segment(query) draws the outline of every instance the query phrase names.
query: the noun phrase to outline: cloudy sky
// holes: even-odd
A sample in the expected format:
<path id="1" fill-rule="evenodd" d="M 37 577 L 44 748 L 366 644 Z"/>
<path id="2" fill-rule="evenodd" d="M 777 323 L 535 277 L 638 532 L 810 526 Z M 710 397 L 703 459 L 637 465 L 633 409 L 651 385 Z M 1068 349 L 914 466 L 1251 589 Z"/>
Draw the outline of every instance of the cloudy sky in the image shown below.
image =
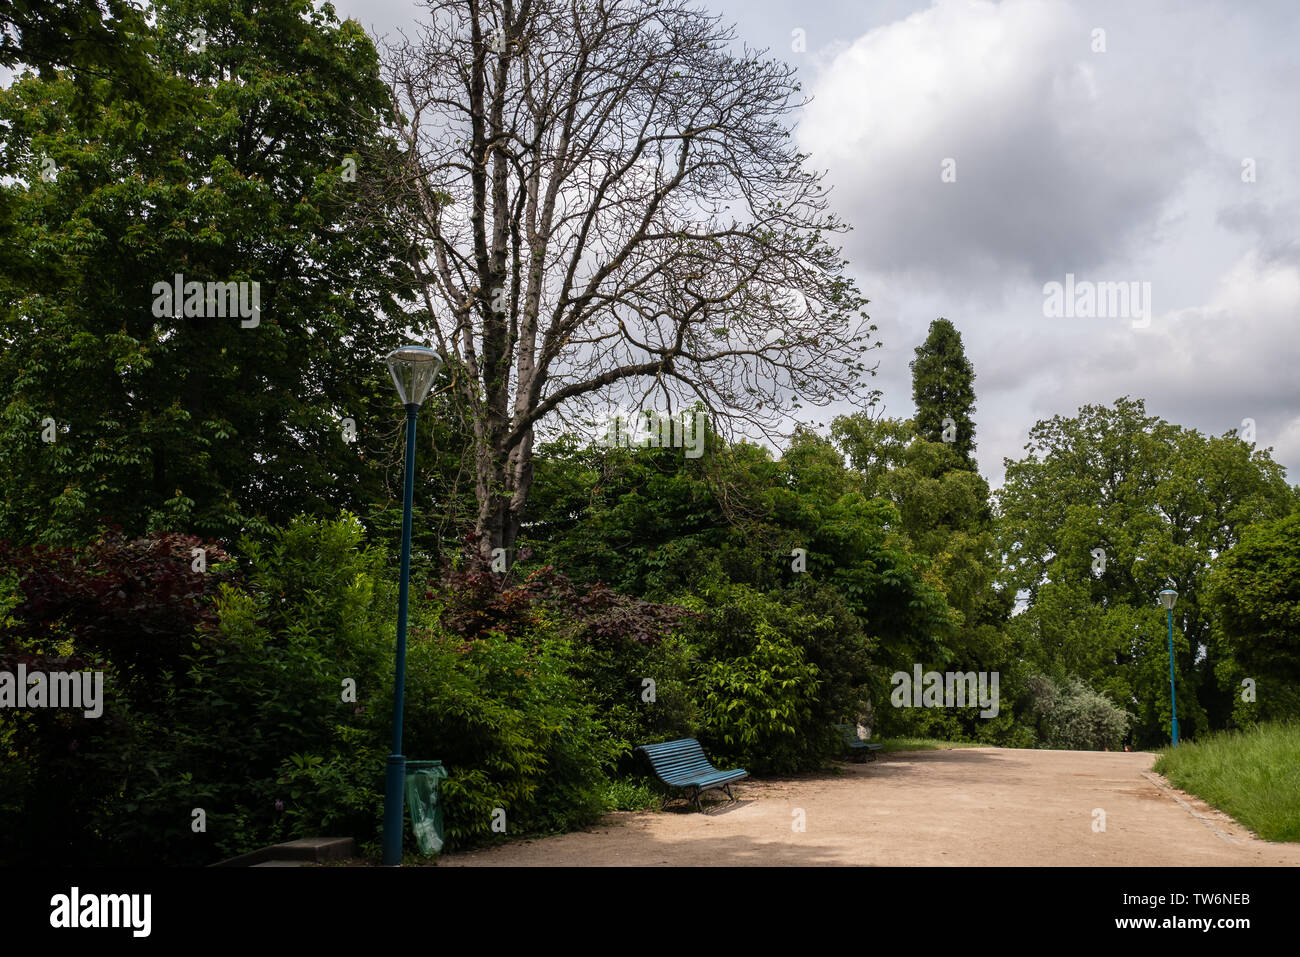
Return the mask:
<path id="1" fill-rule="evenodd" d="M 996 486 L 1003 480 L 1003 457 L 1019 457 L 1034 421 L 1126 395 L 1145 397 L 1150 413 L 1216 435 L 1254 419 L 1259 446 L 1270 446 L 1295 482 L 1300 475 L 1300 307 L 1299 173 L 1300 5 L 1290 2 L 1035 0 L 708 0 L 702 5 L 736 25 L 740 39 L 795 64 L 811 97 L 796 132 L 814 167 L 827 170 L 835 212 L 855 226 L 844 246 L 883 342 L 877 379 L 890 415 L 911 415 L 909 359 L 935 317 L 946 316 L 959 328 L 976 371 L 978 456 L 983 474 Z M 1044 284 L 1065 282 L 1135 284 L 1151 298 L 1132 302 L 1127 316 L 1046 315 Z M 335 0 L 336 10 L 380 34 L 411 26 L 421 14 L 416 0 Z"/>

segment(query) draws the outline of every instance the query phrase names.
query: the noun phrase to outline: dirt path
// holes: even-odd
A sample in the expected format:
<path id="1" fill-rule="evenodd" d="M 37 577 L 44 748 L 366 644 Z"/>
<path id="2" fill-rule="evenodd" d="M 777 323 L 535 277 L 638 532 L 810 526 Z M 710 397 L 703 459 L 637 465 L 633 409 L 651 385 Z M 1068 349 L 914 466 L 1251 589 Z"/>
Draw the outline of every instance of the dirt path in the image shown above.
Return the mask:
<path id="1" fill-rule="evenodd" d="M 892 753 L 872 763 L 843 765 L 843 771 L 766 782 L 744 781 L 733 788 L 738 803 L 706 806 L 706 811 L 614 813 L 592 830 L 443 857 L 440 866 L 545 865 L 1114 865 L 1137 866 L 1218 865 L 1300 865 L 1300 845 L 1259 841 L 1225 815 L 1174 789 L 1149 770 L 1155 759 L 1150 753 L 1106 753 L 981 748 Z M 1095 808 L 1105 813 L 1105 831 L 1094 830 Z M 807 829 L 795 831 L 796 810 L 802 810 Z"/>

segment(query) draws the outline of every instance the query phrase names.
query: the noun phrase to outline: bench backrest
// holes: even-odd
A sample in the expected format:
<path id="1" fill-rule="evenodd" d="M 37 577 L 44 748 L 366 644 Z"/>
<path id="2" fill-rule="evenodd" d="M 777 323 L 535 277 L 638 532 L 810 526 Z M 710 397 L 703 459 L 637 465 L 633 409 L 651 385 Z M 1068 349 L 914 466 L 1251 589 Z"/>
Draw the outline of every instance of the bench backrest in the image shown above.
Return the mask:
<path id="1" fill-rule="evenodd" d="M 673 741 L 639 746 L 637 750 L 645 752 L 655 772 L 664 779 L 699 773 L 712 772 L 718 770 L 710 763 L 697 739 L 681 739 Z"/>
<path id="2" fill-rule="evenodd" d="M 836 724 L 834 727 L 839 730 L 842 734 L 846 743 L 860 743 L 861 739 L 859 738 L 856 726 L 845 724 Z"/>

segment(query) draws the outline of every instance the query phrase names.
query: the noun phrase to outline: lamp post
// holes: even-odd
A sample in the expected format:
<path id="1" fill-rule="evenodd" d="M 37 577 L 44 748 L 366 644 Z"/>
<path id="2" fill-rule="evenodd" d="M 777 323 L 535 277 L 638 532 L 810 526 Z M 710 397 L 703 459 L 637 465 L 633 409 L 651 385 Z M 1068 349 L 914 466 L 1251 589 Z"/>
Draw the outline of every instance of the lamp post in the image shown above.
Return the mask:
<path id="1" fill-rule="evenodd" d="M 1168 642 L 1170 661 L 1171 717 L 1171 727 L 1172 745 L 1176 747 L 1179 742 L 1179 735 L 1176 711 L 1175 676 L 1172 642 L 1172 609 L 1177 598 L 1177 592 L 1172 588 L 1166 588 L 1159 593 L 1159 600 L 1167 611 L 1168 631 Z"/>
<path id="2" fill-rule="evenodd" d="M 386 771 L 382 861 L 385 866 L 399 866 L 401 861 L 405 760 L 402 750 L 406 640 L 416 432 L 416 421 L 419 410 L 442 366 L 442 360 L 433 349 L 408 345 L 392 351 L 385 360 L 406 413 L 406 432 L 404 500 L 394 693 L 392 751 L 388 757 Z"/>

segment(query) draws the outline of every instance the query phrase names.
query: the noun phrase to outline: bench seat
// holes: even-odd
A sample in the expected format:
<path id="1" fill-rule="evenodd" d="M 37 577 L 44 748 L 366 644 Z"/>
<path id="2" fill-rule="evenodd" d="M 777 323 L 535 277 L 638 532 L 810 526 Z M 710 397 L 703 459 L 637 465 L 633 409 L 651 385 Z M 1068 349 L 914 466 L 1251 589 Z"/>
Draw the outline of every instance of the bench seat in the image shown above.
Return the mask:
<path id="1" fill-rule="evenodd" d="M 845 744 L 851 754 L 866 754 L 870 760 L 875 760 L 875 752 L 883 750 L 883 744 L 875 742 L 864 741 L 858 737 L 856 725 L 836 724 L 834 727 L 841 732 Z"/>
<path id="2" fill-rule="evenodd" d="M 696 739 L 689 738 L 641 746 L 636 749 L 646 755 L 657 777 L 671 789 L 680 789 L 686 792 L 687 799 L 693 801 L 697 809 L 702 810 L 700 795 L 707 790 L 724 789 L 733 801 L 730 784 L 749 776 L 744 769 L 719 770 L 710 762 Z M 665 796 L 662 808 L 667 806 L 669 796 Z"/>

